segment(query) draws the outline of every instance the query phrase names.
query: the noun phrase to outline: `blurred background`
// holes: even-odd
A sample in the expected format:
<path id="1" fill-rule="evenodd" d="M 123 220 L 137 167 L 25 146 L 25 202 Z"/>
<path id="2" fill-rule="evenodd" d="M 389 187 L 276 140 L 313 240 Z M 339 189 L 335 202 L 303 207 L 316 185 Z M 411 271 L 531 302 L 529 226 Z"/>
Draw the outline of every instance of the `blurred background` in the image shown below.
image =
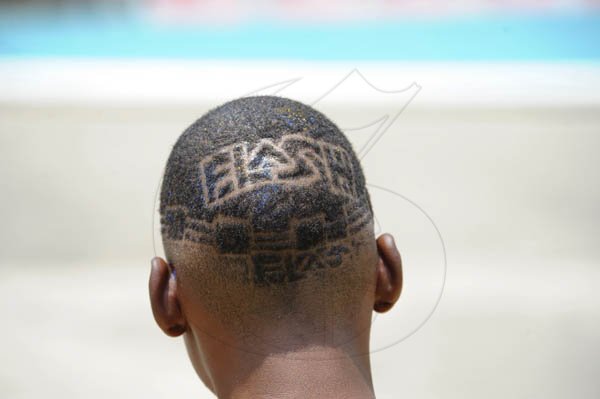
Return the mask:
<path id="1" fill-rule="evenodd" d="M 378 398 L 600 398 L 597 376 L 600 365 L 600 213 L 600 1 L 422 1 L 206 0 L 0 1 L 0 306 L 4 326 L 0 332 L 0 398 L 213 397 L 195 377 L 180 340 L 167 339 L 153 323 L 146 288 L 150 259 L 161 252 L 156 223 L 156 192 L 171 146 L 183 130 L 206 111 L 227 100 L 254 93 L 284 95 L 313 105 L 327 114 L 347 133 L 363 161 L 377 216 L 377 230 L 395 233 L 403 257 L 406 277 L 403 295 L 395 310 L 374 320 L 372 366 Z"/>

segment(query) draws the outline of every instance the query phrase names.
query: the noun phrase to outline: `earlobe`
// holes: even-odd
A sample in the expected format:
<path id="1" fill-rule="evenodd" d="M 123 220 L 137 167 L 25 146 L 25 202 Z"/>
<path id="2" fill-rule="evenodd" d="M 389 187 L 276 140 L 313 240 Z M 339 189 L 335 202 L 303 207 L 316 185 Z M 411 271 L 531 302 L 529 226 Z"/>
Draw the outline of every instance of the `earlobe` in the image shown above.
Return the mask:
<path id="1" fill-rule="evenodd" d="M 376 281 L 375 302 L 372 308 L 377 312 L 382 313 L 386 312 L 392 308 L 398 299 L 401 293 L 403 281 L 401 257 L 396 247 L 393 237 L 389 234 L 384 234 L 377 238 L 377 246 L 379 257 L 376 272 Z"/>
<path id="2" fill-rule="evenodd" d="M 176 276 L 171 271 L 165 261 L 158 257 L 154 257 L 151 262 L 151 271 L 149 281 L 149 291 L 152 310 L 155 320 L 159 327 L 168 335 L 174 337 L 181 335 L 186 331 L 187 325 L 185 318 L 180 307 L 177 292 Z"/>

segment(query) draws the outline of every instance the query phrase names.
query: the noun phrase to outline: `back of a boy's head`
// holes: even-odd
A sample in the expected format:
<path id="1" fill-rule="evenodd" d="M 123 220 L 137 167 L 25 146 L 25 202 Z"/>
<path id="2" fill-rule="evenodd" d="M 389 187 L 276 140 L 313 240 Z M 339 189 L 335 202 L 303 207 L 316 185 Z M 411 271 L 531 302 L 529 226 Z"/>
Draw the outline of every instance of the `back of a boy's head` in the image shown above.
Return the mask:
<path id="1" fill-rule="evenodd" d="M 280 97 L 261 96 L 244 98 L 229 102 L 209 112 L 189 127 L 177 141 L 167 163 L 161 192 L 160 207 L 163 241 L 167 258 L 176 270 L 178 281 L 196 302 L 235 332 L 289 321 L 299 325 L 318 327 L 333 316 L 351 319 L 367 290 L 377 253 L 373 232 L 371 205 L 360 164 L 349 142 L 336 125 L 319 112 L 301 103 Z"/>

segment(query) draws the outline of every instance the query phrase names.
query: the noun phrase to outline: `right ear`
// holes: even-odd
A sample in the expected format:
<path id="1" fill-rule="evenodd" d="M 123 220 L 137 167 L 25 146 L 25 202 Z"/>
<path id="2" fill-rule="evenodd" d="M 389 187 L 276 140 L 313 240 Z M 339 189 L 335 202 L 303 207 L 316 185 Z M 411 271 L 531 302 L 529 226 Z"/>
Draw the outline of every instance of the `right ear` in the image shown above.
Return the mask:
<path id="1" fill-rule="evenodd" d="M 383 313 L 391 309 L 399 298 L 402 288 L 403 282 L 402 265 L 401 258 L 392 235 L 386 233 L 382 235 L 376 240 L 379 258 L 377 265 L 376 276 L 376 280 L 375 302 L 373 307 L 376 312 Z"/>
<path id="2" fill-rule="evenodd" d="M 174 272 L 162 258 L 156 257 L 151 260 L 151 271 L 149 281 L 149 291 L 152 310 L 155 320 L 158 325 L 168 336 L 175 337 L 179 336 L 185 332 L 187 328 L 187 322 L 182 312 L 177 295 L 177 290 L 176 277 Z"/>

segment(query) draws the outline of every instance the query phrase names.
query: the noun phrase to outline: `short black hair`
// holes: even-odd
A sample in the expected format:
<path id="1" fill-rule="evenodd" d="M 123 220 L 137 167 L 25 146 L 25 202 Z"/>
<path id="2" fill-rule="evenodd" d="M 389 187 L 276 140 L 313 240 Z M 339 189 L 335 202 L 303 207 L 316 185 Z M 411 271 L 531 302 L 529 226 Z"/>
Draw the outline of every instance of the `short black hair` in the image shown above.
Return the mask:
<path id="1" fill-rule="evenodd" d="M 297 101 L 273 96 L 257 96 L 237 99 L 211 110 L 186 129 L 175 144 L 168 160 L 161 189 L 160 208 L 163 242 L 182 242 L 214 248 L 220 255 L 244 258 L 246 266 L 240 272 L 247 283 L 262 286 L 292 284 L 315 272 L 339 268 L 350 249 L 346 243 L 348 238 L 372 224 L 372 209 L 362 169 L 349 141 L 335 124 L 318 111 Z"/>

